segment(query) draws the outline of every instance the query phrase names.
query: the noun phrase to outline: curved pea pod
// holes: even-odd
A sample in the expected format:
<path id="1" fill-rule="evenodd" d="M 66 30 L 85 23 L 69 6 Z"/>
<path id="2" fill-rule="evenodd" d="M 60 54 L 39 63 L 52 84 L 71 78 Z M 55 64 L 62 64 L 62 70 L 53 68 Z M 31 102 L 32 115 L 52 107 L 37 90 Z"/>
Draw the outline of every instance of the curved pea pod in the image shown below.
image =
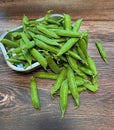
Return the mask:
<path id="1" fill-rule="evenodd" d="M 107 55 L 103 46 L 100 42 L 96 41 L 96 45 L 99 52 L 103 60 L 107 63 L 108 63 L 107 59 Z"/>
<path id="2" fill-rule="evenodd" d="M 56 53 L 60 50 L 59 49 L 58 47 L 48 45 L 40 40 L 36 39 L 33 40 L 35 40 L 35 44 L 40 48 L 45 50 L 48 51 L 55 53 Z"/>
<path id="3" fill-rule="evenodd" d="M 69 88 L 74 99 L 78 107 L 80 106 L 80 103 L 78 91 L 75 78 L 73 70 L 69 67 L 68 66 L 67 72 L 67 76 Z"/>
<path id="4" fill-rule="evenodd" d="M 68 84 L 67 80 L 64 80 L 61 85 L 60 90 L 60 102 L 61 114 L 62 118 L 64 118 L 64 114 L 67 108 L 68 100 Z"/>
<path id="5" fill-rule="evenodd" d="M 19 45 L 12 41 L 8 39 L 5 39 L 5 38 L 0 41 L 0 42 L 5 45 L 11 47 L 15 48 L 19 46 Z"/>
<path id="6" fill-rule="evenodd" d="M 32 55 L 36 60 L 37 61 L 39 62 L 44 69 L 46 69 L 47 65 L 47 61 L 43 56 L 37 49 L 33 48 L 33 50 L 32 48 L 30 52 Z"/>
<path id="7" fill-rule="evenodd" d="M 88 55 L 87 60 L 88 66 L 93 73 L 95 77 L 97 74 L 98 74 L 95 63 L 94 63 L 93 59 L 89 56 Z"/>
<path id="8" fill-rule="evenodd" d="M 80 39 L 76 38 L 70 38 L 60 49 L 57 54 L 57 56 L 60 56 L 66 52 L 75 44 L 76 44 L 76 42 Z"/>
<path id="9" fill-rule="evenodd" d="M 48 56 L 47 54 L 46 59 L 49 67 L 53 72 L 58 73 L 62 70 L 60 68 L 49 54 Z"/>
<path id="10" fill-rule="evenodd" d="M 64 68 L 63 68 L 60 73 L 52 88 L 51 89 L 50 94 L 52 95 L 56 93 L 58 89 L 59 91 L 61 84 L 64 80 L 66 78 L 66 74 L 67 70 Z"/>
<path id="11" fill-rule="evenodd" d="M 37 78 L 41 78 L 48 79 L 56 80 L 57 79 L 59 74 L 57 74 L 50 72 L 38 72 L 36 75 Z"/>
<path id="12" fill-rule="evenodd" d="M 60 38 L 56 33 L 42 26 L 38 25 L 37 28 L 38 30 L 50 37 L 55 38 Z"/>
<path id="13" fill-rule="evenodd" d="M 72 23 L 70 15 L 66 14 L 64 14 L 64 25 L 66 30 L 71 30 L 72 26 Z"/>
<path id="14" fill-rule="evenodd" d="M 31 78 L 30 86 L 30 90 L 32 103 L 34 108 L 39 109 L 40 109 L 40 101 L 38 93 L 37 85 L 35 80 L 33 76 Z"/>
<path id="15" fill-rule="evenodd" d="M 45 20 L 49 19 L 51 14 L 53 11 L 54 10 L 48 10 L 45 15 L 44 17 L 44 21 Z"/>
<path id="16" fill-rule="evenodd" d="M 78 32 L 83 19 L 79 19 L 74 23 L 73 30 L 73 31 Z"/>

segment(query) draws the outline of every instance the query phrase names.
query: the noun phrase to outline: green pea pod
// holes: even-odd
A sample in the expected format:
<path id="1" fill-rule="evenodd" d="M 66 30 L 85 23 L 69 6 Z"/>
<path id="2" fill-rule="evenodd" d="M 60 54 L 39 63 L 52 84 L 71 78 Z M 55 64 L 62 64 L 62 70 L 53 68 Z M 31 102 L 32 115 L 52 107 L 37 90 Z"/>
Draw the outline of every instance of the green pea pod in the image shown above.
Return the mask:
<path id="1" fill-rule="evenodd" d="M 50 55 L 47 55 L 46 58 L 47 62 L 49 67 L 53 72 L 58 73 L 60 72 L 60 68 Z"/>
<path id="2" fill-rule="evenodd" d="M 22 21 L 23 25 L 28 25 L 29 23 L 29 21 L 28 17 L 24 15 Z"/>
<path id="3" fill-rule="evenodd" d="M 35 40 L 35 44 L 40 48 L 50 52 L 57 53 L 59 50 L 59 48 L 54 46 L 51 46 L 46 44 L 40 40 L 36 39 L 33 40 Z"/>
<path id="4" fill-rule="evenodd" d="M 97 90 L 95 86 L 90 82 L 86 83 L 85 82 L 84 87 L 85 87 L 89 90 L 93 92 L 96 92 Z"/>
<path id="5" fill-rule="evenodd" d="M 52 88 L 51 89 L 51 93 L 50 91 L 51 95 L 52 95 L 56 93 L 58 89 L 59 91 L 61 84 L 64 80 L 66 77 L 66 73 L 68 71 L 64 68 L 63 68 L 60 73 Z"/>
<path id="6" fill-rule="evenodd" d="M 4 38 L 4 40 L 3 38 L 0 42 L 5 45 L 11 47 L 15 48 L 19 46 L 19 45 L 12 41 Z"/>
<path id="7" fill-rule="evenodd" d="M 83 19 L 79 19 L 74 23 L 73 30 L 73 31 L 78 32 Z"/>
<path id="8" fill-rule="evenodd" d="M 38 27 L 37 25 L 37 29 L 48 36 L 52 38 L 60 38 L 56 33 L 52 31 L 47 29 L 47 28 L 44 27 L 39 25 Z"/>
<path id="9" fill-rule="evenodd" d="M 69 50 L 68 53 L 68 54 L 74 58 L 74 59 L 78 60 L 83 61 L 83 60 L 79 55 L 74 52 Z"/>
<path id="10" fill-rule="evenodd" d="M 55 29 L 55 33 L 60 36 L 68 37 L 79 38 L 81 37 L 83 33 L 79 32 L 75 32 L 67 30 L 57 29 Z"/>
<path id="11" fill-rule="evenodd" d="M 50 72 L 38 72 L 36 75 L 37 78 L 42 78 L 55 80 L 58 78 L 58 74 L 57 74 Z"/>
<path id="12" fill-rule="evenodd" d="M 76 75 L 75 77 L 77 86 L 80 86 L 88 82 L 88 80 Z"/>
<path id="13" fill-rule="evenodd" d="M 96 92 L 99 88 L 98 80 L 98 76 L 94 76 L 96 77 L 92 77 L 92 84 L 94 85 L 95 89 Z"/>
<path id="14" fill-rule="evenodd" d="M 85 40 L 84 39 L 80 39 L 78 43 L 78 44 L 80 47 L 82 51 L 86 58 L 87 58 L 88 54 L 87 51 L 88 53 L 87 49 L 87 45 Z"/>
<path id="15" fill-rule="evenodd" d="M 78 69 L 78 66 L 75 59 L 69 56 L 67 56 L 67 59 L 70 66 L 76 73 L 78 75 L 84 78 L 88 77 L 82 72 Z"/>
<path id="16" fill-rule="evenodd" d="M 82 50 L 78 45 L 77 47 L 77 51 L 79 56 L 85 61 L 86 61 L 86 58 L 83 51 Z"/>
<path id="17" fill-rule="evenodd" d="M 84 73 L 88 75 L 93 76 L 93 74 L 91 70 L 83 66 L 79 66 L 79 69 Z"/>
<path id="18" fill-rule="evenodd" d="M 49 19 L 51 14 L 53 11 L 54 10 L 48 10 L 45 15 L 44 17 L 44 21 L 45 20 Z"/>
<path id="19" fill-rule="evenodd" d="M 78 87 L 78 93 L 79 93 L 83 92 L 87 90 L 87 88 L 83 86 L 84 87 Z"/>
<path id="20" fill-rule="evenodd" d="M 38 93 L 37 85 L 35 80 L 33 76 L 31 78 L 30 86 L 30 90 L 32 103 L 34 108 L 39 109 L 40 109 L 40 101 Z"/>
<path id="21" fill-rule="evenodd" d="M 55 41 L 45 36 L 41 35 L 35 35 L 35 38 L 37 38 L 42 41 L 50 45 L 55 46 L 60 46 L 60 44 L 59 44 Z"/>
<path id="22" fill-rule="evenodd" d="M 100 42 L 96 41 L 96 45 L 101 56 L 103 60 L 107 63 L 108 63 L 107 56 L 107 55 L 103 46 Z"/>
<path id="23" fill-rule="evenodd" d="M 80 103 L 78 91 L 75 78 L 73 70 L 69 67 L 68 66 L 67 72 L 68 84 L 73 97 L 78 107 L 80 106 Z"/>
<path id="24" fill-rule="evenodd" d="M 27 61 L 29 64 L 30 66 L 32 63 L 32 58 L 29 51 L 27 50 L 25 50 L 21 51 L 23 52 L 24 57 Z"/>
<path id="25" fill-rule="evenodd" d="M 61 85 L 60 90 L 60 102 L 61 114 L 62 118 L 64 118 L 64 114 L 66 110 L 68 102 L 68 85 L 67 80 L 64 80 Z"/>
<path id="26" fill-rule="evenodd" d="M 47 61 L 46 60 L 43 56 L 37 49 L 33 48 L 33 50 L 32 48 L 30 52 L 32 55 L 36 60 L 37 61 L 39 62 L 44 69 L 46 69 L 47 65 Z"/>
<path id="27" fill-rule="evenodd" d="M 71 30 L 72 26 L 72 23 L 70 15 L 66 14 L 64 14 L 64 25 L 66 30 Z"/>
<path id="28" fill-rule="evenodd" d="M 87 58 L 87 62 L 90 69 L 93 73 L 95 77 L 97 74 L 98 74 L 95 63 L 94 63 L 93 59 L 89 56 Z"/>
<path id="29" fill-rule="evenodd" d="M 76 44 L 76 42 L 80 39 L 76 38 L 70 38 L 60 49 L 58 52 L 57 56 L 60 56 L 66 52 L 75 44 Z"/>

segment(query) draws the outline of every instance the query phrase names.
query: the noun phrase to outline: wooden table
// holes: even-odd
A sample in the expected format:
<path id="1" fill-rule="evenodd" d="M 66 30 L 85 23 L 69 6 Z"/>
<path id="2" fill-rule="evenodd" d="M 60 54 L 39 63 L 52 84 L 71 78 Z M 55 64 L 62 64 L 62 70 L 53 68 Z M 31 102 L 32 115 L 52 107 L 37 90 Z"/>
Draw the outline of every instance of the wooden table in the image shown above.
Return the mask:
<path id="1" fill-rule="evenodd" d="M 81 105 L 78 109 L 74 109 L 74 102 L 70 96 L 67 110 L 65 114 L 65 117 L 62 121 L 60 112 L 59 101 L 59 96 L 53 100 L 50 97 L 50 89 L 53 85 L 54 81 L 42 79 L 37 79 L 38 86 L 41 103 L 41 110 L 36 110 L 32 107 L 31 102 L 30 94 L 29 89 L 30 77 L 42 69 L 38 68 L 34 71 L 30 73 L 26 74 L 16 72 L 10 69 L 7 65 L 5 61 L 1 51 L 0 52 L 0 130 L 114 130 L 114 1 L 112 0 L 86 0 L 82 1 L 74 0 L 65 0 L 59 1 L 47 0 L 37 1 L 31 2 L 31 0 L 22 0 L 18 1 L 14 0 L 0 0 L 0 34 L 9 29 L 17 26 L 21 24 L 21 20 L 24 14 L 28 16 L 32 19 L 38 18 L 44 15 L 47 10 L 52 9 L 54 10 L 54 13 L 69 13 L 74 21 L 75 19 L 82 17 L 83 19 L 83 23 L 80 30 L 90 30 L 89 47 L 89 53 L 95 61 L 99 74 L 99 91 L 94 94 L 86 91 L 80 94 Z M 97 40 L 101 41 L 105 49 L 108 56 L 108 64 L 104 63 L 99 54 L 94 42 Z"/>

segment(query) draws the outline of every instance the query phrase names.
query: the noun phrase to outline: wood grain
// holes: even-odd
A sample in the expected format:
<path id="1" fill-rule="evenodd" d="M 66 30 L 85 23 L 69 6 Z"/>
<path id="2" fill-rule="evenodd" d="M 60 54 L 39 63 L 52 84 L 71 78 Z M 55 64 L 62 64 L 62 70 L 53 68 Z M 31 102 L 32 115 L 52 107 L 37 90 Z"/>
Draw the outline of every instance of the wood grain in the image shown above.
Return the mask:
<path id="1" fill-rule="evenodd" d="M 22 130 L 20 129 L 29 130 L 37 130 L 35 129 L 44 130 L 46 129 L 51 130 L 55 129 L 56 130 L 60 129 L 67 130 L 97 130 L 95 129 L 102 130 L 113 130 L 114 126 L 113 121 L 114 123 L 114 63 L 114 51 L 111 49 L 114 48 L 113 40 L 114 29 L 110 28 L 113 26 L 113 22 L 109 21 L 108 22 L 104 21 L 96 21 L 98 22 L 90 21 L 84 21 L 82 25 L 81 30 L 89 29 L 90 31 L 89 49 L 89 53 L 93 58 L 96 64 L 97 68 L 99 72 L 99 82 L 100 88 L 98 92 L 94 94 L 89 92 L 85 92 L 80 95 L 81 105 L 79 109 L 75 110 L 74 107 L 74 103 L 71 97 L 69 97 L 69 103 L 66 114 L 64 119 L 62 121 L 61 116 L 59 105 L 59 98 L 52 100 L 49 93 L 50 89 L 55 81 L 37 79 L 37 82 L 40 95 L 41 105 L 41 110 L 36 110 L 32 108 L 30 96 L 29 89 L 30 76 L 41 70 L 41 67 L 32 72 L 28 74 L 17 73 L 13 71 L 7 66 L 1 53 L 0 54 L 0 127 L 2 130 L 6 130 L 10 129 L 15 130 Z M 96 40 L 100 40 L 103 44 L 105 48 L 108 55 L 109 64 L 105 64 L 102 60 L 94 44 Z M 5 23 L 2 23 L 3 29 L 2 31 L 12 27 L 17 24 L 18 25 L 21 21 L 14 20 L 12 25 L 12 21 L 9 20 L 7 25 L 5 28 Z M 106 27 L 107 24 L 111 26 Z"/>
<path id="2" fill-rule="evenodd" d="M 114 20 L 114 1 L 112 0 L 94 0 L 96 1 L 90 0 L 55 0 L 57 1 L 49 0 L 40 0 L 36 1 L 26 0 L 18 0 L 20 1 L 12 0 L 1 0 L 0 3 L 0 19 L 6 18 L 9 19 L 21 19 L 24 14 L 30 17 L 31 18 L 36 18 L 39 16 L 40 16 L 44 15 L 47 10 L 54 10 L 54 13 L 68 13 L 75 19 L 82 17 L 86 20 Z"/>

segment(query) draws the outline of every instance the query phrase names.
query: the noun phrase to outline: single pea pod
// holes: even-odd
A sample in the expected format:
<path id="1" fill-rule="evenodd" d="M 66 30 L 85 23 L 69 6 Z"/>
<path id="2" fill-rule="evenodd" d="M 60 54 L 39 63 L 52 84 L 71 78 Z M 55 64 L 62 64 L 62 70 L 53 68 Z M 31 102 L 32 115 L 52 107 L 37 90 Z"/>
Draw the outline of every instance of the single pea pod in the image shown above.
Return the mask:
<path id="1" fill-rule="evenodd" d="M 63 68 L 58 76 L 58 77 L 53 86 L 51 89 L 50 94 L 52 95 L 56 93 L 58 89 L 59 91 L 61 84 L 64 80 L 66 78 L 66 74 L 67 70 L 64 68 Z"/>
<path id="2" fill-rule="evenodd" d="M 40 40 L 36 39 L 34 39 L 35 41 L 36 46 L 38 46 L 40 48 L 53 53 L 57 53 L 59 50 L 59 48 L 54 46 L 48 45 Z"/>
<path id="3" fill-rule="evenodd" d="M 91 81 L 94 86 L 96 91 L 99 89 L 98 78 L 98 76 L 94 76 L 96 77 L 92 77 L 92 81 Z"/>
<path id="4" fill-rule="evenodd" d="M 68 84 L 67 80 L 64 80 L 61 85 L 60 90 L 60 101 L 61 115 L 63 119 L 64 117 L 64 115 L 67 108 L 68 100 Z"/>
<path id="5" fill-rule="evenodd" d="M 46 59 L 49 67 L 52 71 L 56 73 L 60 73 L 61 69 L 60 68 L 54 60 L 50 55 L 46 55 Z"/>
<path id="6" fill-rule="evenodd" d="M 30 52 L 31 54 L 36 60 L 37 61 L 39 62 L 44 69 L 46 69 L 47 65 L 47 60 L 45 58 L 37 49 L 33 48 L 33 50 L 32 48 Z"/>
<path id="7" fill-rule="evenodd" d="M 35 38 L 37 38 L 42 41 L 50 45 L 55 46 L 60 46 L 60 44 L 59 44 L 55 41 L 54 40 L 42 35 L 35 35 Z"/>
<path id="8" fill-rule="evenodd" d="M 55 29 L 55 33 L 60 36 L 69 37 L 76 38 L 80 38 L 81 37 L 83 33 L 79 32 L 76 32 L 69 30 Z"/>
<path id="9" fill-rule="evenodd" d="M 59 74 L 57 74 L 50 72 L 38 72 L 36 75 L 37 78 L 41 78 L 48 79 L 56 80 L 57 79 Z"/>
<path id="10" fill-rule="evenodd" d="M 86 82 L 83 86 L 87 88 L 89 90 L 93 92 L 96 92 L 97 91 L 96 86 L 95 86 L 90 82 L 87 83 Z"/>
<path id="11" fill-rule="evenodd" d="M 70 38 L 60 49 L 58 52 L 57 56 L 60 56 L 66 52 L 75 44 L 76 44 L 76 42 L 80 39 L 76 38 Z"/>
<path id="12" fill-rule="evenodd" d="M 87 47 L 88 49 L 86 42 L 83 38 L 81 38 L 78 43 L 78 44 L 80 47 L 82 51 L 86 58 L 87 58 L 88 54 Z"/>
<path id="13" fill-rule="evenodd" d="M 33 76 L 31 78 L 30 87 L 30 91 L 32 103 L 34 108 L 39 109 L 40 109 L 40 101 L 38 91 L 36 82 Z"/>
<path id="14" fill-rule="evenodd" d="M 69 14 L 64 14 L 64 25 L 66 30 L 71 30 L 72 26 L 72 23 L 71 18 Z"/>
<path id="15" fill-rule="evenodd" d="M 78 65 L 75 59 L 70 56 L 67 55 L 67 59 L 70 66 L 76 73 L 78 75 L 84 78 L 88 77 L 83 73 L 83 72 L 79 70 Z"/>
<path id="16" fill-rule="evenodd" d="M 69 50 L 68 53 L 68 55 L 72 56 L 74 59 L 82 61 L 82 59 L 79 55 L 74 52 Z"/>
<path id="17" fill-rule="evenodd" d="M 69 67 L 67 69 L 67 76 L 69 88 L 76 103 L 79 108 L 80 105 L 79 95 L 76 82 L 73 70 Z"/>
<path id="18" fill-rule="evenodd" d="M 108 63 L 107 56 L 106 52 L 102 44 L 98 41 L 96 41 L 96 45 L 99 52 L 103 60 L 107 63 Z"/>
<path id="19" fill-rule="evenodd" d="M 94 63 L 93 59 L 89 56 L 88 55 L 87 60 L 88 66 L 92 72 L 93 72 L 94 76 L 98 75 L 98 74 L 95 63 Z"/>
<path id="20" fill-rule="evenodd" d="M 73 31 L 78 32 L 81 25 L 83 19 L 79 19 L 74 23 L 73 27 Z"/>
<path id="21" fill-rule="evenodd" d="M 38 25 L 37 28 L 37 29 L 48 36 L 52 38 L 60 38 L 56 33 L 42 26 Z"/>
<path id="22" fill-rule="evenodd" d="M 78 55 L 86 62 L 86 58 L 84 52 L 82 50 L 79 45 L 77 47 L 76 49 L 77 49 Z M 79 44 L 79 43 L 78 43 Z"/>
<path id="23" fill-rule="evenodd" d="M 5 45 L 11 47 L 15 48 L 19 46 L 19 45 L 12 41 L 4 38 L 4 40 L 3 38 L 0 42 Z"/>
<path id="24" fill-rule="evenodd" d="M 93 74 L 91 70 L 86 67 L 82 66 L 79 66 L 79 69 L 84 73 L 88 75 L 93 76 Z"/>

